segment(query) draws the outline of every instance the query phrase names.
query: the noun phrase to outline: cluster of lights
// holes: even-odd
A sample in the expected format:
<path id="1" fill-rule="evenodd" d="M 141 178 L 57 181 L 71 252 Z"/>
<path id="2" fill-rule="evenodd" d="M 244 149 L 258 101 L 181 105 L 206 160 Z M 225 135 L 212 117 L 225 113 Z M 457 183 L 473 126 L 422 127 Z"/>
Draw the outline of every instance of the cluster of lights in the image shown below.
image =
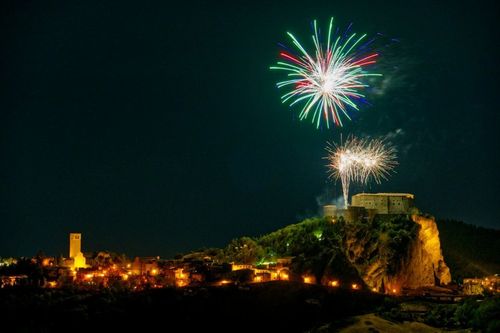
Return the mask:
<path id="1" fill-rule="evenodd" d="M 91 272 L 87 273 L 82 276 L 83 280 L 86 280 L 90 282 L 95 278 L 101 278 L 109 276 L 120 276 L 123 281 L 127 281 L 131 275 L 130 271 L 117 273 L 117 267 L 114 265 L 106 269 L 99 268 L 99 271 Z M 189 285 L 189 274 L 185 273 L 182 268 L 175 271 L 175 283 L 177 287 L 184 287 Z M 282 270 L 276 272 L 276 279 L 285 281 L 289 280 L 289 274 L 287 270 Z M 304 275 L 302 278 L 304 284 L 314 284 L 316 279 L 311 275 Z M 327 282 L 327 286 L 335 288 L 340 287 L 340 281 L 336 279 L 332 279 Z M 492 285 L 488 285 L 489 281 L 487 277 L 480 283 L 491 291 L 495 289 Z M 265 280 L 263 275 L 258 274 L 253 277 L 253 282 L 258 283 L 262 282 Z M 362 286 L 358 283 L 350 283 L 346 284 L 353 290 L 360 290 Z M 224 279 L 218 282 L 217 285 L 222 286 L 234 283 L 230 280 Z M 391 294 L 398 294 L 400 290 L 395 286 L 391 286 L 389 290 Z M 149 273 L 152 277 L 157 275 L 161 272 L 157 268 L 153 268 Z M 48 287 L 53 288 L 57 286 L 57 282 L 53 281 L 48 283 Z M 377 288 L 373 287 L 371 292 L 378 292 Z M 162 286 L 155 284 L 153 287 L 158 288 Z M 126 268 L 130 268 L 130 264 L 128 264 Z M 137 289 L 136 285 L 133 289 Z"/>
<path id="2" fill-rule="evenodd" d="M 118 268 L 114 265 L 107 269 L 101 270 L 84 274 L 83 279 L 91 282 L 96 277 L 100 278 L 108 276 L 111 274 L 115 275 Z M 175 272 L 175 283 L 177 287 L 185 287 L 189 285 L 189 275 L 182 270 L 184 269 L 177 269 Z M 289 274 L 287 270 L 282 270 L 277 272 L 276 276 L 278 280 L 289 281 Z M 315 277 L 311 275 L 304 275 L 302 278 L 304 284 L 315 284 Z M 332 279 L 327 282 L 327 286 L 335 288 L 340 287 L 341 283 L 338 279 Z M 253 283 L 259 283 L 265 280 L 263 275 L 258 274 L 253 277 Z M 118 274 L 122 279 L 123 281 L 127 281 L 131 275 L 130 271 Z M 234 283 L 230 280 L 224 279 L 218 282 L 217 285 L 222 286 Z M 348 284 L 352 290 L 361 290 L 361 285 L 357 283 Z M 157 268 L 153 268 L 149 273 L 151 276 L 155 276 L 160 273 Z M 398 290 L 395 286 L 389 291 L 393 294 L 398 294 Z M 53 282 L 54 283 L 49 283 L 49 287 L 55 288 L 57 283 Z M 487 278 L 481 283 L 484 285 L 489 282 Z M 493 286 L 489 286 L 488 290 L 494 290 Z M 377 288 L 370 289 L 374 292 L 377 292 Z M 162 286 L 154 284 L 154 287 L 160 287 Z M 130 264 L 126 266 L 130 269 Z"/>

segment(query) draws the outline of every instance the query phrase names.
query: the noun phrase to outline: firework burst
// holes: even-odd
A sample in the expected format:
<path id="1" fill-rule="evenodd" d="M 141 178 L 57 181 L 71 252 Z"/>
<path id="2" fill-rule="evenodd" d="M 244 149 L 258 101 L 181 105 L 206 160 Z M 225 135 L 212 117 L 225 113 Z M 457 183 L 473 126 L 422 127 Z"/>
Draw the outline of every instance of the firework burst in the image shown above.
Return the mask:
<path id="1" fill-rule="evenodd" d="M 288 79 L 277 83 L 277 88 L 289 88 L 290 90 L 281 97 L 283 103 L 289 102 L 291 106 L 302 103 L 302 109 L 299 116 L 300 120 L 306 119 L 311 115 L 311 121 L 319 127 L 323 118 L 328 129 L 331 121 L 337 126 L 342 126 L 343 116 L 351 121 L 350 110 L 359 110 L 358 103 L 365 97 L 360 91 L 369 86 L 365 80 L 371 76 L 381 76 L 381 74 L 369 73 L 365 70 L 365 67 L 376 62 L 378 54 L 369 52 L 368 47 L 373 40 L 364 42 L 366 34 L 359 36 L 355 33 L 348 34 L 349 27 L 345 33 L 333 32 L 333 18 L 331 18 L 326 38 L 326 43 L 320 39 L 320 33 L 315 19 L 313 23 L 313 33 L 312 37 L 315 49 L 314 54 L 310 55 L 294 36 L 288 32 L 296 51 L 284 47 L 280 54 L 283 61 L 278 61 L 276 65 L 269 68 L 287 72 Z"/>
<path id="2" fill-rule="evenodd" d="M 365 139 L 358 139 L 354 137 L 349 137 L 345 143 L 338 145 L 334 143 L 328 145 L 326 149 L 329 155 L 325 158 L 328 160 L 328 166 L 330 177 L 341 180 L 344 200 L 344 207 L 347 208 L 348 204 L 349 187 L 351 182 L 357 182 L 362 184 L 366 184 L 372 179 L 377 183 L 379 183 L 388 176 L 393 169 L 397 165 L 396 156 L 396 150 L 393 146 L 386 143 L 381 139 L 375 139 L 371 140 Z"/>

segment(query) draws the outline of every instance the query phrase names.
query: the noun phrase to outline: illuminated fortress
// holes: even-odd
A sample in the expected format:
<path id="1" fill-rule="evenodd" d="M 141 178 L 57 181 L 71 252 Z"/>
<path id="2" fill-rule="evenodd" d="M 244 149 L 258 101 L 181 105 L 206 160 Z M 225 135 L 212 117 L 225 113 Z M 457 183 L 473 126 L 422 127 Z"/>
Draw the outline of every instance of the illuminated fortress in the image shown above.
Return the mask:
<path id="1" fill-rule="evenodd" d="M 414 207 L 414 195 L 406 193 L 362 193 L 352 196 L 352 206 L 358 207 L 362 207 L 366 209 L 375 209 L 377 214 L 406 214 L 410 212 L 410 209 Z"/>
<path id="2" fill-rule="evenodd" d="M 371 220 L 376 214 L 409 214 L 415 206 L 414 205 L 414 195 L 407 193 L 361 193 L 352 196 L 352 204 L 346 209 L 339 209 L 334 205 L 327 205 L 323 206 L 323 216 L 328 217 L 332 217 L 334 221 L 339 217 L 343 217 L 346 221 L 351 222 L 356 220 L 365 219 Z"/>

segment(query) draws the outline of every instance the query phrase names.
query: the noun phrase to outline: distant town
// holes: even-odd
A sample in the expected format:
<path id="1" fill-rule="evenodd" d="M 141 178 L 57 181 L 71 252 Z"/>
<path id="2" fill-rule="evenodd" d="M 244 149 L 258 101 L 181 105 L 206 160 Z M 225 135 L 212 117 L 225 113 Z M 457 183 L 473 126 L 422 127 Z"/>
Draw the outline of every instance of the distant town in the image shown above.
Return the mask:
<path id="1" fill-rule="evenodd" d="M 191 253 L 171 259 L 163 259 L 158 256 L 128 258 L 127 256 L 104 251 L 96 252 L 83 252 L 83 237 L 82 233 L 69 233 L 68 256 L 54 257 L 46 256 L 41 253 L 31 258 L 0 258 L 0 288 L 12 288 L 20 286 L 34 286 L 46 288 L 54 288 L 75 287 L 87 289 L 110 288 L 120 288 L 138 291 L 153 288 L 239 285 L 244 284 L 262 283 L 272 281 L 293 281 L 308 284 L 320 284 L 333 288 L 340 288 L 354 290 L 366 289 L 371 292 L 399 295 L 412 295 L 419 294 L 450 299 L 468 295 L 480 295 L 486 293 L 500 293 L 500 276 L 496 275 L 479 278 L 464 278 L 462 284 L 450 284 L 443 287 L 410 289 L 402 287 L 386 287 L 368 286 L 356 280 L 351 281 L 334 278 L 318 280 L 313 274 L 295 274 L 291 268 L 294 256 L 275 258 L 271 261 L 260 261 L 256 263 L 223 262 L 209 251 Z M 370 221 L 378 214 L 403 214 L 417 210 L 413 203 L 414 195 L 405 193 L 380 193 L 353 195 L 353 205 L 345 209 L 338 209 L 332 205 L 324 205 L 323 216 L 335 224 L 340 217 L 348 222 L 358 220 Z"/>
<path id="2" fill-rule="evenodd" d="M 291 276 L 289 266 L 292 258 L 282 258 L 274 262 L 265 262 L 254 265 L 231 263 L 219 263 L 209 256 L 199 258 L 192 254 L 176 259 L 162 259 L 158 256 L 154 257 L 136 257 L 132 261 L 123 255 L 118 255 L 108 252 L 82 253 L 82 233 L 70 233 L 68 257 L 54 257 L 39 255 L 32 258 L 1 258 L 0 267 L 5 272 L 9 268 L 18 265 L 32 266 L 32 274 L 8 275 L 0 276 L 0 288 L 31 285 L 48 288 L 55 288 L 67 286 L 77 286 L 85 288 L 118 286 L 135 290 L 142 290 L 146 288 L 180 287 L 205 285 L 225 285 L 240 282 L 254 283 L 277 280 L 288 281 Z M 303 276 L 303 283 L 316 283 L 312 277 Z M 339 286 L 338 281 L 332 281 L 332 286 Z"/>

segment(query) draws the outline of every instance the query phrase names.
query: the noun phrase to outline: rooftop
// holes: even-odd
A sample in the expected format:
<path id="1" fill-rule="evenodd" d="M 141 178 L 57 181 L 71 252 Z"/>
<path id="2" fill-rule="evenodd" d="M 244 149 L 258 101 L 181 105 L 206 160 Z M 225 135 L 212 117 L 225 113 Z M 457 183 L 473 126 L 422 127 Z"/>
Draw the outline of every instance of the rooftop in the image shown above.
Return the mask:
<path id="1" fill-rule="evenodd" d="M 404 197 L 412 199 L 414 199 L 414 195 L 409 193 L 359 193 L 355 195 L 352 195 L 354 196 L 393 196 Z"/>

